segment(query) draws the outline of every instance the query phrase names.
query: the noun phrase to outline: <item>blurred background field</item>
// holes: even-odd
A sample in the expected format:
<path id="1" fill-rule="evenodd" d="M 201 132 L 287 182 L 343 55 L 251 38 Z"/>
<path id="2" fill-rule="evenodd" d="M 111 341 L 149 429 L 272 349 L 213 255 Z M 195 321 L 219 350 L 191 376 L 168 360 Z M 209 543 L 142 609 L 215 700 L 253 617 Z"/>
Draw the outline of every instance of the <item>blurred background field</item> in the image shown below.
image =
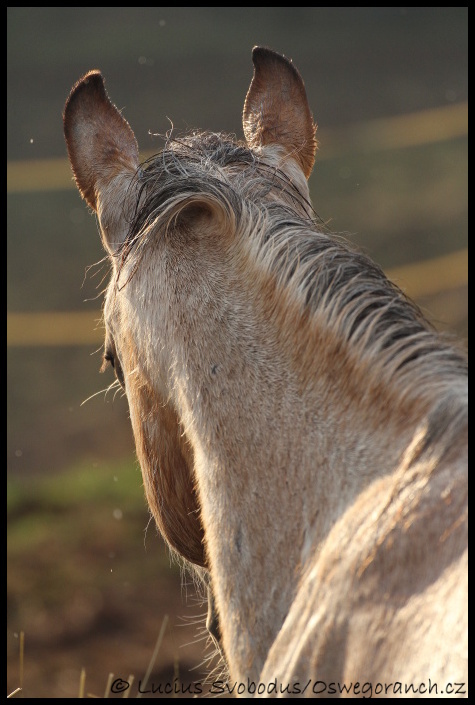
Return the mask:
<path id="1" fill-rule="evenodd" d="M 107 272 L 95 222 L 74 188 L 66 161 L 61 113 L 71 87 L 83 73 L 97 67 L 103 72 L 109 94 L 133 127 L 143 154 L 160 149 L 161 141 L 153 134 L 196 127 L 242 134 L 240 115 L 252 73 L 251 48 L 263 43 L 292 58 L 302 74 L 316 122 L 320 147 L 310 185 L 316 213 L 336 232 L 344 232 L 375 259 L 414 297 L 437 327 L 467 341 L 467 243 L 468 239 L 467 134 L 467 8 L 8 8 L 8 197 L 7 201 L 8 327 L 8 692 L 19 686 L 19 633 L 25 631 L 24 691 L 28 697 L 76 697 L 81 669 L 86 667 L 86 691 L 102 695 L 110 671 L 121 677 L 143 677 L 165 614 L 171 617 L 151 681 L 172 682 L 178 664 L 181 682 L 203 681 L 203 642 L 194 643 L 199 629 L 192 622 L 203 609 L 192 585 L 185 584 L 149 520 L 125 402 L 121 395 L 96 394 L 112 381 L 111 372 L 101 375 L 101 294 Z"/>

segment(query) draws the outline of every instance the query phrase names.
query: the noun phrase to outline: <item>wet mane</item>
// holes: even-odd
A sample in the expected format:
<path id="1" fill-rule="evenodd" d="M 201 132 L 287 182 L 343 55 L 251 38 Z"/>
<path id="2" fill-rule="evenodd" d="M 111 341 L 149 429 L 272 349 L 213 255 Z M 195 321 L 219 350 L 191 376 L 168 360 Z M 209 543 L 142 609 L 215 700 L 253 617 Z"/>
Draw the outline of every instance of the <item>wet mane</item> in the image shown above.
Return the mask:
<path id="1" fill-rule="evenodd" d="M 218 212 L 252 252 L 257 266 L 275 274 L 279 285 L 298 298 L 302 313 L 311 312 L 310 320 L 322 322 L 338 336 L 342 343 L 350 346 L 389 380 L 413 384 L 416 380 L 419 390 L 425 383 L 433 390 L 439 381 L 446 389 L 466 370 L 466 355 L 432 328 L 418 308 L 395 284 L 388 280 L 381 268 L 344 238 L 330 232 L 321 224 L 305 196 L 284 172 L 261 160 L 248 148 L 225 135 L 213 133 L 195 133 L 181 138 L 169 138 L 163 150 L 142 164 L 136 175 L 137 199 L 128 234 L 118 254 L 123 266 L 130 257 L 134 258 L 134 273 L 146 248 L 153 239 L 180 227 L 179 214 L 192 204 L 208 205 L 211 210 Z"/>

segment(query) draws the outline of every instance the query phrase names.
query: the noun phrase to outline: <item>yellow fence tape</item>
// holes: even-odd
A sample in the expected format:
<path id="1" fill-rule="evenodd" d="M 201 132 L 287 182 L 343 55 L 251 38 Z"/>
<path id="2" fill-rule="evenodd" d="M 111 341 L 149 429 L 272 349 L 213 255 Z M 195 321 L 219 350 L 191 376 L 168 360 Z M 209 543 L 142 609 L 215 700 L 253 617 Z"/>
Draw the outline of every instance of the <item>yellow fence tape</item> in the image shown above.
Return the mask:
<path id="1" fill-rule="evenodd" d="M 325 128 L 318 131 L 317 135 L 320 146 L 318 160 L 331 159 L 349 153 L 375 151 L 410 147 L 454 139 L 468 134 L 468 102 L 463 102 L 409 114 L 363 122 L 335 129 Z M 15 193 L 61 190 L 75 188 L 69 163 L 66 158 L 13 161 L 7 163 L 7 193 Z M 144 159 L 152 156 L 153 152 L 146 152 L 140 156 Z"/>
<path id="2" fill-rule="evenodd" d="M 62 346 L 99 345 L 103 342 L 104 334 L 101 312 L 96 309 L 85 312 L 48 312 L 8 313 L 7 318 L 7 345 L 12 346 Z M 389 270 L 386 275 L 414 299 L 463 286 L 468 283 L 468 250 L 464 249 L 447 255 Z"/>

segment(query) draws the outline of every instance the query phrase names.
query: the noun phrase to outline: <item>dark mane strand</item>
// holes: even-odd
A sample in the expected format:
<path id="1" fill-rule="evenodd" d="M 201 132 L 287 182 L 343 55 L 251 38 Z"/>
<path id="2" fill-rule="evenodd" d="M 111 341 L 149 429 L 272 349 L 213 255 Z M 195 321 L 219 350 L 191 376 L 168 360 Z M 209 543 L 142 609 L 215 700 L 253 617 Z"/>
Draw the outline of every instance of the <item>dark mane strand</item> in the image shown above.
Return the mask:
<path id="1" fill-rule="evenodd" d="M 127 282 L 135 272 L 150 238 L 157 237 L 171 225 L 177 205 L 191 197 L 218 202 L 236 224 L 236 236 L 248 239 L 257 248 L 256 265 L 273 272 L 282 286 L 293 290 L 301 300 L 303 309 L 308 309 L 334 329 L 361 354 L 385 361 L 393 374 L 423 358 L 445 365 L 458 374 L 467 365 L 464 353 L 456 349 L 431 327 L 415 304 L 394 284 L 387 279 L 382 269 L 345 239 L 329 232 L 319 223 L 307 199 L 283 172 L 262 161 L 244 145 L 225 135 L 213 133 L 195 133 L 179 138 L 168 138 L 163 150 L 143 163 L 137 173 L 138 195 L 128 234 L 118 254 L 122 267 L 131 256 L 135 260 Z"/>

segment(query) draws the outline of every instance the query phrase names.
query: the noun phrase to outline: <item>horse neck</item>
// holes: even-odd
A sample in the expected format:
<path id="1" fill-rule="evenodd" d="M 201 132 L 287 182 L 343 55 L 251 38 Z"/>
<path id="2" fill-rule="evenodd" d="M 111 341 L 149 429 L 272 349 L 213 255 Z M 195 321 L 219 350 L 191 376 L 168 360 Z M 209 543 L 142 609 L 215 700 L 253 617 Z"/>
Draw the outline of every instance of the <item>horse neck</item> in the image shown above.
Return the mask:
<path id="1" fill-rule="evenodd" d="M 214 345 L 187 358 L 188 375 L 177 374 L 174 387 L 185 429 L 194 451 L 196 480 L 201 504 L 207 553 L 224 642 L 233 677 L 258 677 L 267 653 L 286 616 L 305 568 L 344 509 L 371 480 L 394 469 L 412 437 L 417 410 L 397 404 L 395 399 L 357 380 L 351 367 L 345 371 L 345 356 L 326 352 L 322 330 L 320 344 L 312 343 L 311 362 L 300 344 L 296 328 L 283 335 L 281 328 L 258 319 L 249 320 L 249 309 L 240 324 L 238 336 L 214 337 L 212 330 L 205 334 Z M 247 326 L 253 335 L 244 335 Z"/>

